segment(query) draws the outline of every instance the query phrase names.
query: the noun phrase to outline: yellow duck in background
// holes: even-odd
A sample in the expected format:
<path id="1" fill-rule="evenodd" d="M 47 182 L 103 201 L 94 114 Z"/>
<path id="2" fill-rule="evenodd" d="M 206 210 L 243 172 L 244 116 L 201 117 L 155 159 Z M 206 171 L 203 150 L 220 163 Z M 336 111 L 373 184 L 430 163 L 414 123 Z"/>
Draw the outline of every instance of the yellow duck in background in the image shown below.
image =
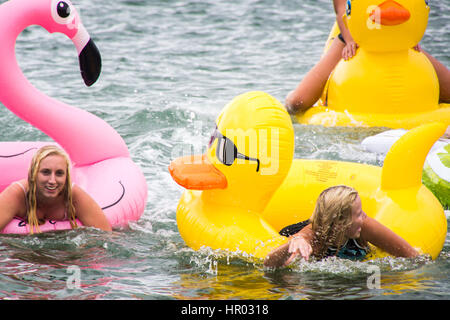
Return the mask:
<path id="1" fill-rule="evenodd" d="M 412 49 L 419 42 L 426 30 L 430 8 L 427 0 L 389 0 L 385 1 L 365 0 L 347 0 L 347 14 L 343 18 L 359 48 L 355 56 L 347 61 L 341 60 L 331 74 L 320 102 L 302 114 L 298 115 L 297 120 L 303 124 L 315 124 L 327 126 L 373 126 L 410 129 L 427 122 L 440 121 L 450 126 L 450 104 L 439 104 L 439 83 L 433 65 L 423 53 Z M 334 36 L 339 30 L 335 27 L 330 36 Z"/>
<path id="2" fill-rule="evenodd" d="M 427 124 L 409 132 L 393 145 L 385 160 L 383 168 L 369 165 L 338 161 L 294 159 L 294 132 L 291 120 L 283 105 L 269 94 L 256 91 L 239 95 L 226 105 L 216 120 L 217 126 L 212 135 L 206 154 L 197 156 L 188 156 L 176 159 L 170 164 L 169 170 L 174 180 L 185 188 L 177 208 L 177 223 L 180 234 L 188 246 L 196 250 L 203 246 L 218 249 L 241 252 L 255 258 L 264 258 L 268 252 L 286 242 L 286 238 L 279 236 L 278 231 L 287 225 L 308 219 L 312 213 L 316 199 L 321 191 L 332 185 L 346 184 L 355 188 L 359 192 L 365 212 L 391 229 L 421 251 L 436 258 L 443 246 L 447 230 L 447 220 L 443 209 L 437 199 L 421 182 L 422 167 L 429 149 L 445 130 L 445 126 L 440 123 Z M 384 255 L 379 252 L 371 257 L 376 257 Z"/>

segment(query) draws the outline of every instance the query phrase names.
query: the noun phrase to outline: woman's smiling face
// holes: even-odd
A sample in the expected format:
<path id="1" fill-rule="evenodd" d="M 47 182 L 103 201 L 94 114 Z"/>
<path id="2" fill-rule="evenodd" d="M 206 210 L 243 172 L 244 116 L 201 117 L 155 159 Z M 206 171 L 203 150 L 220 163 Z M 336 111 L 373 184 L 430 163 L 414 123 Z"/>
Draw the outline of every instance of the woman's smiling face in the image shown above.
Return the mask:
<path id="1" fill-rule="evenodd" d="M 56 198 L 64 189 L 67 177 L 67 167 L 66 162 L 63 156 L 57 155 L 49 155 L 41 161 L 36 180 L 38 193 L 41 197 L 50 199 L 51 198 Z"/>

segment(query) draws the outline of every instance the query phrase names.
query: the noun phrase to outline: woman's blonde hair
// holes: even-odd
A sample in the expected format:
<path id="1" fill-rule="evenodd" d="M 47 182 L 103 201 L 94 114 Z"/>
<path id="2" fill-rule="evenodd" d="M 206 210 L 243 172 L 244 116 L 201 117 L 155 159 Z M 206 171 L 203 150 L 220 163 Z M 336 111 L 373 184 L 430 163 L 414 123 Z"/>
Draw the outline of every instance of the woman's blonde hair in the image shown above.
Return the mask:
<path id="1" fill-rule="evenodd" d="M 75 216 L 75 210 L 72 199 L 71 167 L 69 157 L 64 151 L 57 147 L 52 145 L 48 145 L 40 148 L 33 157 L 29 168 L 28 175 L 27 209 L 28 223 L 30 227 L 30 234 L 33 234 L 35 227 L 39 233 L 40 232 L 39 223 L 37 216 L 37 183 L 36 179 L 40 166 L 42 160 L 51 155 L 58 155 L 64 157 L 66 164 L 66 179 L 64 188 L 62 192 L 63 194 L 66 210 L 70 219 L 71 228 L 78 228 Z"/>
<path id="2" fill-rule="evenodd" d="M 312 229 L 314 233 L 313 249 L 314 255 L 320 258 L 324 257 L 329 247 L 336 247 L 336 254 L 346 239 L 346 232 L 352 223 L 352 206 L 359 193 L 353 188 L 343 185 L 339 185 L 323 190 L 317 199 L 314 211 L 310 219 L 312 223 Z"/>

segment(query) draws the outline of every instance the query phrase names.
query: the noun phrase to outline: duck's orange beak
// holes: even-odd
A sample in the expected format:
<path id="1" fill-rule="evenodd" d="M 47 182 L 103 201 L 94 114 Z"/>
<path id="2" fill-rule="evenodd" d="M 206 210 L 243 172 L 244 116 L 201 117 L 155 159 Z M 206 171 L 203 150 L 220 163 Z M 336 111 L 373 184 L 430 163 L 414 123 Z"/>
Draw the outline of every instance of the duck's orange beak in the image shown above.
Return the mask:
<path id="1" fill-rule="evenodd" d="M 379 6 L 370 12 L 370 18 L 374 23 L 378 23 L 385 26 L 392 26 L 404 23 L 410 18 L 410 12 L 400 4 L 392 0 L 387 0 L 379 5 Z"/>
<path id="2" fill-rule="evenodd" d="M 226 189 L 227 185 L 227 180 L 224 174 L 213 166 L 208 159 L 206 154 L 201 155 L 194 155 L 178 158 L 171 162 L 169 166 L 169 171 L 175 182 L 187 189 L 192 190 Z"/>

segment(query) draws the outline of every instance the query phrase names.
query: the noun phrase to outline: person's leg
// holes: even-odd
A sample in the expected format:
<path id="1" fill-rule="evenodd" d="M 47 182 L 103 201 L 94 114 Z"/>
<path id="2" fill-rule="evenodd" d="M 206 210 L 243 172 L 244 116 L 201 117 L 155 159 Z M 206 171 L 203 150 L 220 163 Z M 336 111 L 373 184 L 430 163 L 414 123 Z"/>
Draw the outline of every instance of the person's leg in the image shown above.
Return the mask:
<path id="1" fill-rule="evenodd" d="M 342 57 L 342 51 L 345 45 L 337 36 L 333 41 L 329 49 L 316 65 L 308 72 L 295 89 L 288 94 L 286 98 L 285 105 L 286 108 L 290 114 L 295 114 L 299 112 L 303 112 L 314 105 L 314 104 L 320 97 L 322 93 L 329 76 Z"/>
<path id="2" fill-rule="evenodd" d="M 450 70 L 444 65 L 439 61 L 424 50 L 421 47 L 421 51 L 425 54 L 432 64 L 436 72 L 439 82 L 440 89 L 440 93 L 439 102 L 442 103 L 450 103 Z"/>

